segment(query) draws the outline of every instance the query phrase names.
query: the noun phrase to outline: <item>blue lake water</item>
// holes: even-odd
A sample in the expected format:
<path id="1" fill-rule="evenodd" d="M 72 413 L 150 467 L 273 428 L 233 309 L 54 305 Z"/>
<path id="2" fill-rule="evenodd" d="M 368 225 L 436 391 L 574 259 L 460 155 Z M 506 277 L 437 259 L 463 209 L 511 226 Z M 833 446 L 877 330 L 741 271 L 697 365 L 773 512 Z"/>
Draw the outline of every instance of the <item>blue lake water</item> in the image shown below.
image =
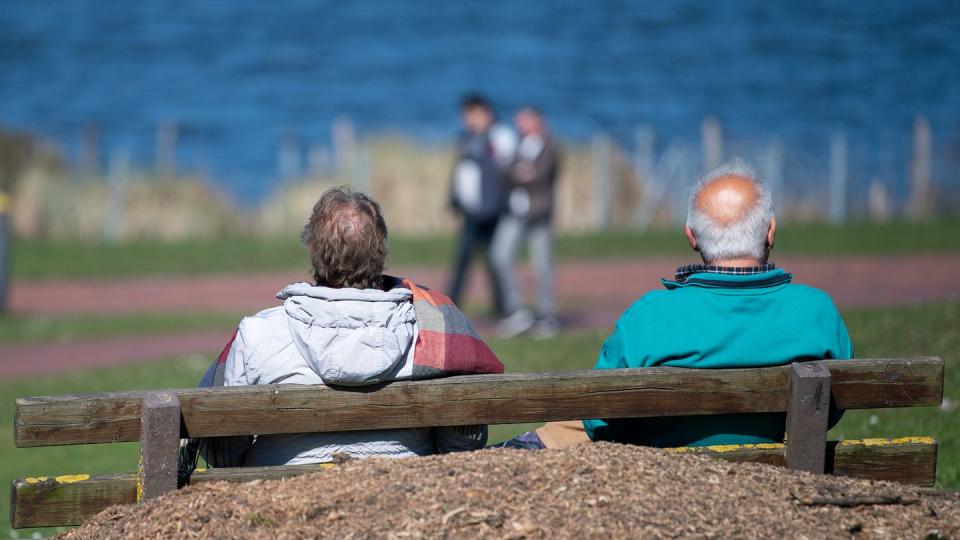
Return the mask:
<path id="1" fill-rule="evenodd" d="M 44 135 L 60 144 L 68 157 L 76 158 L 82 128 L 93 123 L 99 127 L 103 149 L 124 146 L 146 167 L 152 163 L 156 125 L 165 121 L 180 125 L 178 160 L 183 167 L 207 170 L 214 182 L 243 200 L 252 201 L 268 193 L 276 177 L 278 145 L 285 133 L 307 142 L 329 142 L 331 122 L 340 115 L 351 117 L 361 132 L 398 131 L 429 141 L 443 140 L 456 130 L 456 102 L 463 91 L 478 88 L 490 94 L 504 112 L 524 102 L 539 104 L 551 116 L 557 133 L 571 140 L 605 130 L 629 145 L 636 124 L 652 124 L 662 139 L 696 138 L 703 115 L 716 114 L 731 139 L 761 139 L 777 133 L 792 145 L 820 148 L 831 130 L 842 127 L 860 148 L 898 148 L 909 143 L 909 130 L 916 113 L 927 115 L 937 133 L 960 127 L 960 1 L 838 1 L 772 2 L 767 0 L 650 2 L 509 1 L 431 2 L 322 2 L 311 0 L 273 2 L 137 0 L 133 2 L 4 0 L 0 12 L 0 124 Z"/>

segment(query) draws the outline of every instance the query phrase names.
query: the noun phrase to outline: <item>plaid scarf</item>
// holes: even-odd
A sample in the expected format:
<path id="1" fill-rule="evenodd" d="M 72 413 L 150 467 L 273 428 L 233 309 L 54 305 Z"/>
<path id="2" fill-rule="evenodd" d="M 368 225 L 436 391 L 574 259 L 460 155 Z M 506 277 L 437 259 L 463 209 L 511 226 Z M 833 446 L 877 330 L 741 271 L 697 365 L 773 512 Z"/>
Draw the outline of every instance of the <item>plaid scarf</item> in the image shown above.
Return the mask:
<path id="1" fill-rule="evenodd" d="M 418 285 L 407 279 L 398 279 L 399 285 L 412 291 L 413 295 L 413 303 L 418 325 L 418 336 L 414 351 L 412 380 L 421 380 L 461 374 L 503 374 L 504 366 L 475 331 L 467 318 L 447 296 Z"/>
<path id="2" fill-rule="evenodd" d="M 504 366 L 478 335 L 467 318 L 447 296 L 418 285 L 407 279 L 384 276 L 386 288 L 402 287 L 410 289 L 418 326 L 418 334 L 413 357 L 412 380 L 422 380 L 464 374 L 503 374 Z M 229 341 L 215 362 L 203 377 L 199 386 L 204 387 L 223 386 L 225 364 L 238 330 L 235 330 Z"/>
<path id="3" fill-rule="evenodd" d="M 758 266 L 746 267 L 729 267 L 713 265 L 699 264 L 693 264 L 681 266 L 675 271 L 675 280 L 680 283 L 684 282 L 691 276 L 698 273 L 708 273 L 732 275 L 755 275 L 771 271 L 776 269 L 775 263 L 766 263 Z"/>

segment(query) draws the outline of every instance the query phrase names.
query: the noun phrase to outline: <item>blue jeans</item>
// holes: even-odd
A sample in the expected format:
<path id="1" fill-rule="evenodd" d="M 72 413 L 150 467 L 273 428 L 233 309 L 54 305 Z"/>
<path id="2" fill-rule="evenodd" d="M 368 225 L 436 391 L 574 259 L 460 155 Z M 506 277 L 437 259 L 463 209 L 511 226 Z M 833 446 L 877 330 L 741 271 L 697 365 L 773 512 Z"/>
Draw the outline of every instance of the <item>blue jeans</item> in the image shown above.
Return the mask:
<path id="1" fill-rule="evenodd" d="M 550 217 L 530 220 L 510 215 L 501 218 L 493 237 L 492 259 L 503 293 L 503 307 L 506 314 L 511 314 L 521 308 L 523 297 L 517 274 L 517 260 L 525 237 L 529 240 L 530 260 L 536 281 L 535 311 L 539 318 L 550 318 L 555 316 L 555 302 L 554 277 L 552 264 L 553 234 Z"/>
<path id="2" fill-rule="evenodd" d="M 495 445 L 491 445 L 491 448 L 507 448 L 531 450 L 537 450 L 546 448 L 538 436 L 535 432 L 527 432 Z"/>

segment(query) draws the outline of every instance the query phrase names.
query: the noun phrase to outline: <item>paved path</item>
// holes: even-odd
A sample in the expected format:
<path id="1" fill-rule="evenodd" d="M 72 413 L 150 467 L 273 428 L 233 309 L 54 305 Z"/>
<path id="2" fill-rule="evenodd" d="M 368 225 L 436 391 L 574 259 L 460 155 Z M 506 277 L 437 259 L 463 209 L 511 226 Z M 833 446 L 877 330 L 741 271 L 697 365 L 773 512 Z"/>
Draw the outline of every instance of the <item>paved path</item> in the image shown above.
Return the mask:
<path id="1" fill-rule="evenodd" d="M 102 315 L 145 312 L 225 311 L 252 312 L 278 303 L 273 294 L 286 283 L 305 278 L 294 272 L 276 272 L 267 274 L 196 276 L 169 278 L 143 278 L 108 281 L 76 281 L 16 282 L 11 292 L 11 308 L 14 313 L 51 316 L 89 313 Z M 817 257 L 788 257 L 777 259 L 778 265 L 795 274 L 795 281 L 827 290 L 840 308 L 895 305 L 960 297 L 960 253 L 878 257 L 856 256 L 833 260 Z M 0 345 L 0 378 L 30 374 L 53 373 L 74 368 L 112 365 L 180 355 L 219 352 L 230 333 L 226 330 L 94 340 L 63 344 Z M 557 278 L 562 319 L 568 328 L 609 328 L 623 310 L 646 291 L 659 287 L 659 277 L 669 276 L 677 265 L 688 261 L 680 256 L 614 261 L 565 263 L 559 266 Z M 392 270 L 426 285 L 442 288 L 446 273 L 435 268 L 410 267 Z M 477 271 L 470 292 L 471 300 L 485 301 L 485 291 L 481 273 Z M 481 320 L 477 323 L 482 333 L 491 327 Z"/>

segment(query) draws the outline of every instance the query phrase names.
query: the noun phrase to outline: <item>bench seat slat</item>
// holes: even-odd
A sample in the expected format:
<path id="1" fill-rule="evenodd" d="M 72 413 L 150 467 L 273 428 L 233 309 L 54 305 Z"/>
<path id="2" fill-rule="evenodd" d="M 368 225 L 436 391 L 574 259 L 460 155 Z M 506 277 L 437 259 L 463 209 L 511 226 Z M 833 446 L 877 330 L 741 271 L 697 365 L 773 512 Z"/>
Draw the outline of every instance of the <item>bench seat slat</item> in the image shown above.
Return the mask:
<path id="1" fill-rule="evenodd" d="M 110 505 L 137 503 L 135 473 L 90 476 L 82 475 L 48 478 L 28 478 L 13 481 L 11 488 L 11 523 L 14 528 L 77 525 Z M 937 442 L 928 437 L 895 440 L 877 439 L 862 441 L 831 442 L 828 447 L 827 470 L 836 473 L 870 480 L 890 480 L 922 486 L 933 486 L 937 452 Z M 221 469 L 197 469 L 188 482 L 193 485 L 218 481 L 240 482 L 261 479 L 279 479 L 318 471 L 334 466 L 329 464 Z M 702 454 L 737 462 L 756 462 L 784 466 L 784 446 L 779 444 L 670 449 L 670 451 Z"/>
<path id="2" fill-rule="evenodd" d="M 268 385 L 226 388 L 197 388 L 173 390 L 180 400 L 187 436 L 195 437 L 422 427 L 484 423 L 492 424 L 584 419 L 785 411 L 788 399 L 787 366 L 755 369 L 705 370 L 662 368 L 466 376 L 414 382 L 400 381 L 374 388 L 334 389 L 319 385 Z M 141 391 L 25 398 L 16 401 L 15 442 L 18 447 L 134 441 L 139 440 Z M 832 378 L 832 396 L 837 407 L 848 409 L 938 405 L 942 402 L 943 362 L 940 358 L 920 357 L 903 359 L 873 359 L 827 362 Z"/>

